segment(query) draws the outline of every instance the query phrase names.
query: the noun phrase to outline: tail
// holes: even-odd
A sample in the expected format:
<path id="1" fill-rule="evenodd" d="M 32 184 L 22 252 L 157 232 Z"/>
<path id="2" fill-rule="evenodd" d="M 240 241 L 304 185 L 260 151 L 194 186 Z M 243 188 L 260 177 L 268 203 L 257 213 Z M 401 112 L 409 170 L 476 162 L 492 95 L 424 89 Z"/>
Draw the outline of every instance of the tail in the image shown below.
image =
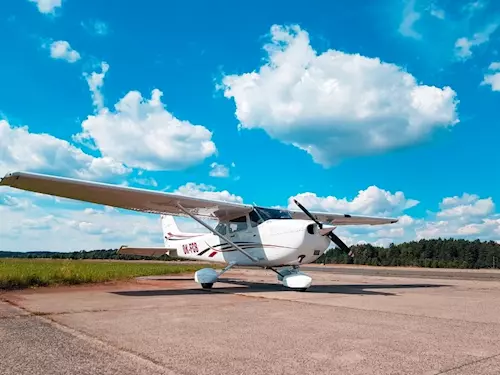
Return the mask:
<path id="1" fill-rule="evenodd" d="M 180 240 L 185 240 L 191 238 L 197 237 L 205 233 L 184 232 L 180 230 L 175 220 L 174 216 L 168 215 L 161 215 L 161 222 L 164 239 L 166 247 L 170 247 L 175 246 L 175 243 Z"/>

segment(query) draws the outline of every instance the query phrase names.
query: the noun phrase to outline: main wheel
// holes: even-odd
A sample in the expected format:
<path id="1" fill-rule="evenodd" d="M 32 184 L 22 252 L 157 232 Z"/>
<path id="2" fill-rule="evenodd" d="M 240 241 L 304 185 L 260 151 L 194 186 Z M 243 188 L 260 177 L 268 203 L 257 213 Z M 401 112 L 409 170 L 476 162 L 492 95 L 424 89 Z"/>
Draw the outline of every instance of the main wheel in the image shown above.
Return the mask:
<path id="1" fill-rule="evenodd" d="M 202 288 L 205 289 L 211 289 L 213 287 L 213 283 L 201 283 Z"/>

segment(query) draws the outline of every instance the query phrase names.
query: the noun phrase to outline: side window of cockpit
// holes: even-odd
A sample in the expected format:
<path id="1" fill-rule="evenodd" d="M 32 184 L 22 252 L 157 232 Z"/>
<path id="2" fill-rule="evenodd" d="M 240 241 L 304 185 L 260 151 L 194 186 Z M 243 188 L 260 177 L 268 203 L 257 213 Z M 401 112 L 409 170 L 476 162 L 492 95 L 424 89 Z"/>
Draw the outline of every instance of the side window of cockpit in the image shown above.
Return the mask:
<path id="1" fill-rule="evenodd" d="M 247 229 L 247 221 L 246 216 L 244 216 L 230 220 L 229 225 L 229 233 L 233 233 L 234 232 L 243 230 Z"/>
<path id="2" fill-rule="evenodd" d="M 226 233 L 226 225 L 224 223 L 220 223 L 216 226 L 215 230 L 219 233 L 223 235 L 227 234 Z"/>
<path id="3" fill-rule="evenodd" d="M 255 227 L 259 225 L 259 224 L 263 222 L 263 221 L 260 217 L 255 211 L 251 211 L 249 214 L 250 222 L 251 227 Z"/>

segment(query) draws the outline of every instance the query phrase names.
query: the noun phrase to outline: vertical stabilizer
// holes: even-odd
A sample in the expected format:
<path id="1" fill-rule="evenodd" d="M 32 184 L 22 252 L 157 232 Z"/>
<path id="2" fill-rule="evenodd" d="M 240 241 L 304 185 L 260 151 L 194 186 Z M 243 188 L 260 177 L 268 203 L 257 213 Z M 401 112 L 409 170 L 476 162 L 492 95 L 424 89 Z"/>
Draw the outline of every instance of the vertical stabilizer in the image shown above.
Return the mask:
<path id="1" fill-rule="evenodd" d="M 175 220 L 175 217 L 170 215 L 161 215 L 161 221 L 162 229 L 165 243 L 166 247 L 175 246 L 176 241 L 185 240 L 203 235 L 203 233 L 183 232 L 178 226 Z"/>

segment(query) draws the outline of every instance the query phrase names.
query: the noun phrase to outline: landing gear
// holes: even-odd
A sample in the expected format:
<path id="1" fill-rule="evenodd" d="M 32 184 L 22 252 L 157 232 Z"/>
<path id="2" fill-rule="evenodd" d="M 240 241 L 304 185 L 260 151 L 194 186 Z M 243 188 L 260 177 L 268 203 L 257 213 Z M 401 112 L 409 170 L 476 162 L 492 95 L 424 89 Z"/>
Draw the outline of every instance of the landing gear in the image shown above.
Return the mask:
<path id="1" fill-rule="evenodd" d="M 310 286 L 312 282 L 312 278 L 309 276 L 301 272 L 298 266 L 294 266 L 290 267 L 284 268 L 277 270 L 271 267 L 269 268 L 277 274 L 278 281 L 282 282 L 283 285 L 293 290 L 303 292 L 307 290 Z"/>
<path id="2" fill-rule="evenodd" d="M 235 263 L 231 263 L 218 273 L 215 269 L 211 268 L 205 268 L 200 270 L 196 272 L 194 276 L 195 282 L 201 284 L 202 288 L 207 290 L 212 289 L 213 285 L 218 279 L 221 275 L 237 264 Z"/>
<path id="3" fill-rule="evenodd" d="M 305 292 L 310 286 L 312 282 L 312 278 L 300 271 L 299 266 L 293 265 L 295 266 L 285 267 L 278 269 L 271 267 L 263 267 L 269 269 L 276 273 L 278 281 L 282 283 L 285 287 L 298 292 Z M 201 285 L 202 289 L 207 290 L 211 290 L 215 282 L 217 282 L 219 277 L 224 273 L 237 264 L 231 263 L 218 273 L 212 268 L 207 268 L 197 271 L 194 276 L 195 281 Z"/>

